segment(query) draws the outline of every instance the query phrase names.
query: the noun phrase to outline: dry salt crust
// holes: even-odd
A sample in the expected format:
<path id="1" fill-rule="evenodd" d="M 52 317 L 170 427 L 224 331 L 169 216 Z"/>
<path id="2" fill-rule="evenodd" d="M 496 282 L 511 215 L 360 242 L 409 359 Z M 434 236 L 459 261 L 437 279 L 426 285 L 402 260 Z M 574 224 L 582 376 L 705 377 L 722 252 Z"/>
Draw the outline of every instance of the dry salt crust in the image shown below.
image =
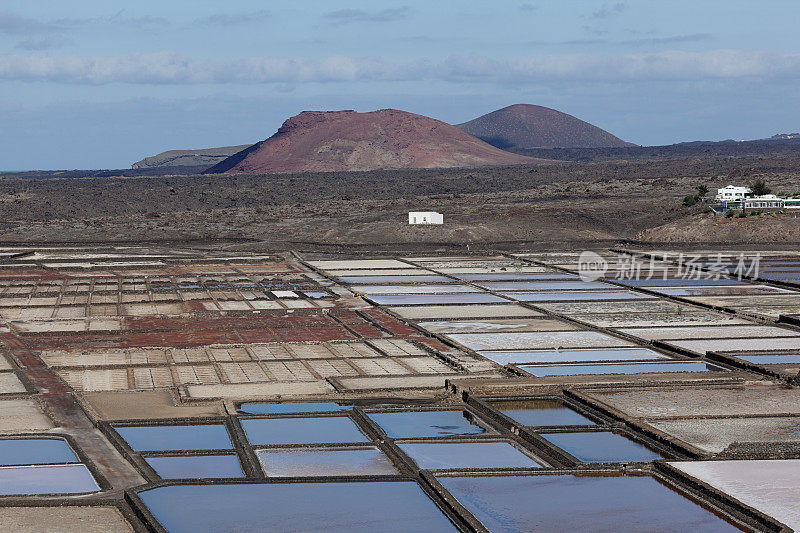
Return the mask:
<path id="1" fill-rule="evenodd" d="M 500 281 L 478 282 L 476 285 L 490 291 L 506 291 L 513 292 L 569 290 L 619 289 L 614 285 L 602 282 L 566 281 L 537 281 Z"/>
<path id="2" fill-rule="evenodd" d="M 17 394 L 26 392 L 26 388 L 19 379 L 13 372 L 0 372 L 0 394 Z"/>
<path id="3" fill-rule="evenodd" d="M 598 315 L 584 314 L 573 315 L 569 317 L 599 327 L 621 328 L 630 327 L 647 327 L 714 326 L 739 325 L 751 324 L 750 321 L 721 314 L 697 312 L 698 313 L 654 313 L 607 315 Z"/>
<path id="4" fill-rule="evenodd" d="M 687 299 L 705 304 L 726 307 L 735 307 L 739 305 L 751 307 L 790 306 L 800 306 L 800 295 L 795 294 L 767 296 L 729 296 L 707 297 L 692 297 Z"/>
<path id="5" fill-rule="evenodd" d="M 597 400 L 634 417 L 647 418 L 720 416 L 777 415 L 794 414 L 800 412 L 800 389 L 788 388 L 773 384 L 765 385 L 750 384 L 745 386 L 692 387 L 669 389 L 657 388 L 637 388 L 621 391 L 594 391 L 588 394 Z"/>
<path id="6" fill-rule="evenodd" d="M 9 434 L 38 431 L 45 431 L 53 428 L 53 423 L 42 411 L 38 403 L 31 399 L 9 399 L 7 400 L 0 400 L 0 433 Z"/>
<path id="7" fill-rule="evenodd" d="M 434 272 L 416 267 L 412 267 L 409 265 L 410 268 L 400 269 L 353 269 L 341 270 L 335 269 L 325 270 L 326 274 L 337 277 L 360 276 L 397 276 L 420 275 L 432 275 L 436 273 Z"/>
<path id="8" fill-rule="evenodd" d="M 430 285 L 418 285 L 352 285 L 350 288 L 354 293 L 371 295 L 374 294 L 428 294 L 451 293 L 466 293 L 483 292 L 479 289 L 468 285 L 452 284 Z"/>
<path id="9" fill-rule="evenodd" d="M 561 330 L 566 331 L 580 329 L 572 324 L 556 320 L 540 319 L 527 320 L 521 319 L 507 319 L 505 320 L 459 321 L 419 322 L 420 326 L 433 333 L 476 333 L 509 332 L 557 331 Z"/>
<path id="10" fill-rule="evenodd" d="M 800 336 L 796 337 L 767 338 L 725 339 L 701 340 L 681 340 L 669 341 L 672 345 L 689 350 L 696 353 L 703 354 L 710 351 L 719 352 L 735 352 L 758 351 L 787 350 L 800 350 Z"/>
<path id="11" fill-rule="evenodd" d="M 125 519 L 117 508 L 110 506 L 94 506 L 22 507 L 0 507 L 0 530 L 21 533 L 37 533 L 45 531 L 64 533 L 113 533 L 134 532 L 133 528 Z"/>
<path id="12" fill-rule="evenodd" d="M 625 328 L 619 329 L 620 332 L 636 336 L 648 340 L 695 339 L 718 339 L 753 338 L 796 337 L 800 333 L 796 331 L 770 326 L 760 326 L 739 325 L 735 326 L 724 326 L 720 327 L 712 326 L 682 327 Z"/>
<path id="13" fill-rule="evenodd" d="M 627 314 L 650 313 L 670 313 L 679 314 L 706 311 L 686 304 L 661 300 L 647 300 L 645 301 L 616 301 L 594 302 L 568 302 L 536 303 L 537 307 L 556 313 L 571 315 L 586 314 Z"/>
<path id="14" fill-rule="evenodd" d="M 372 260 L 331 260 L 309 261 L 307 263 L 319 269 L 328 270 L 347 270 L 370 269 L 411 269 L 415 266 L 398 260 L 390 259 L 381 260 L 379 259 Z"/>
<path id="15" fill-rule="evenodd" d="M 741 502 L 775 518 L 789 527 L 796 530 L 800 527 L 800 460 L 743 460 L 733 461 L 674 462 L 670 464 L 687 474 L 716 488 L 730 495 Z"/>
<path id="16" fill-rule="evenodd" d="M 477 333 L 449 334 L 448 337 L 462 345 L 477 351 L 484 350 L 509 350 L 588 347 L 614 347 L 635 346 L 629 342 L 602 333 L 590 331 L 579 331 L 575 332 L 549 332 L 527 333 L 499 333 L 483 334 Z"/>
<path id="17" fill-rule="evenodd" d="M 760 307 L 736 306 L 737 311 L 744 313 L 758 314 L 776 319 L 783 315 L 795 315 L 800 314 L 800 306 L 796 307 L 779 306 L 773 307 Z"/>
<path id="18" fill-rule="evenodd" d="M 753 418 L 716 418 L 661 420 L 652 420 L 647 423 L 655 428 L 709 453 L 721 453 L 733 443 L 800 443 L 800 417 L 755 417 Z"/>
<path id="19" fill-rule="evenodd" d="M 426 319 L 442 319 L 489 318 L 524 317 L 543 316 L 543 313 L 514 304 L 479 305 L 455 305 L 433 306 L 393 307 L 389 310 L 404 318 L 413 320 Z"/>

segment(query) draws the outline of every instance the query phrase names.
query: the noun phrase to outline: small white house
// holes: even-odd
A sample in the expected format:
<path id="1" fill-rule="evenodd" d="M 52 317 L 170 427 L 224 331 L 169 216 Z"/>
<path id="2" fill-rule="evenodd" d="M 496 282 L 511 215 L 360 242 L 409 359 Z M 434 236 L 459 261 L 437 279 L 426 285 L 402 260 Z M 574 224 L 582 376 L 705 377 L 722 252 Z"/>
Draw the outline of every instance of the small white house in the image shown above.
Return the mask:
<path id="1" fill-rule="evenodd" d="M 409 225 L 428 224 L 443 224 L 443 215 L 437 212 L 415 212 L 411 211 L 413 212 L 409 212 Z"/>
<path id="2" fill-rule="evenodd" d="M 738 201 L 743 199 L 752 193 L 751 189 L 747 187 L 739 187 L 731 185 L 726 186 L 726 187 L 719 189 L 715 198 L 718 201 Z"/>

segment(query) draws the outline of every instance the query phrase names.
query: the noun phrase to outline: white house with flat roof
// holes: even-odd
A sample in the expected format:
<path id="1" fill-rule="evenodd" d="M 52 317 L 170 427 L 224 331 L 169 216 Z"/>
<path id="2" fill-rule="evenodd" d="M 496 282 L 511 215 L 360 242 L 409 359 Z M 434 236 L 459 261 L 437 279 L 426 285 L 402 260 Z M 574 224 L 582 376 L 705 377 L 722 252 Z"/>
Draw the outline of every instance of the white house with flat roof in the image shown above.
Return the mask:
<path id="1" fill-rule="evenodd" d="M 752 194 L 752 190 L 747 187 L 740 187 L 730 185 L 719 189 L 715 198 L 718 201 L 734 201 L 741 200 L 751 194 Z"/>
<path id="2" fill-rule="evenodd" d="M 745 208 L 750 209 L 767 208 L 776 209 L 784 207 L 784 199 L 772 194 L 768 194 L 768 195 L 749 197 L 745 200 Z"/>
<path id="3" fill-rule="evenodd" d="M 409 225 L 430 224 L 443 224 L 443 215 L 437 212 L 415 212 L 411 211 L 413 212 L 409 212 Z"/>

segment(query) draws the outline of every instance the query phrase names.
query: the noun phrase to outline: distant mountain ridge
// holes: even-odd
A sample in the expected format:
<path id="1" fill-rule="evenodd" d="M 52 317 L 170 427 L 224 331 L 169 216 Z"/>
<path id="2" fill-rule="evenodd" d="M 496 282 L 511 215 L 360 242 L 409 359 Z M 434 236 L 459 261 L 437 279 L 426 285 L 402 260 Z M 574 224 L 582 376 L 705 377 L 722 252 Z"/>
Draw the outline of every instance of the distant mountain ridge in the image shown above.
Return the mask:
<path id="1" fill-rule="evenodd" d="M 156 155 L 147 157 L 131 165 L 131 169 L 140 169 L 164 167 L 186 167 L 211 166 L 238 152 L 247 148 L 252 145 L 240 145 L 238 146 L 231 146 L 214 148 L 182 150 L 171 150 L 160 153 Z"/>
<path id="2" fill-rule="evenodd" d="M 287 120 L 273 136 L 246 149 L 209 168 L 205 173 L 258 173 L 358 171 L 411 168 L 439 168 L 513 165 L 538 162 L 534 159 L 501 150 L 482 141 L 453 126 L 429 117 L 393 109 L 384 109 L 365 113 L 353 111 L 305 111 Z"/>
<path id="3" fill-rule="evenodd" d="M 515 151 L 521 149 L 550 148 L 603 148 L 636 146 L 622 140 L 608 132 L 568 114 L 542 106 L 526 104 L 516 104 L 492 112 L 456 126 L 460 129 L 501 149 Z"/>

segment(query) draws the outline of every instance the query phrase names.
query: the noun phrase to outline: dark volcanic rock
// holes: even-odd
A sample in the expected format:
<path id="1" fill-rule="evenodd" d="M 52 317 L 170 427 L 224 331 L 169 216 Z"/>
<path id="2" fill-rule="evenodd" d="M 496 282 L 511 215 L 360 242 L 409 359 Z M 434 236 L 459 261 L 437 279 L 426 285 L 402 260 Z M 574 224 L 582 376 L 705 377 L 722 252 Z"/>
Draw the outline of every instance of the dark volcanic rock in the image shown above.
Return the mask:
<path id="1" fill-rule="evenodd" d="M 516 104 L 492 112 L 465 123 L 455 126 L 501 149 L 562 148 L 598 148 L 634 146 L 595 126 L 570 115 L 546 107 L 524 104 Z"/>

